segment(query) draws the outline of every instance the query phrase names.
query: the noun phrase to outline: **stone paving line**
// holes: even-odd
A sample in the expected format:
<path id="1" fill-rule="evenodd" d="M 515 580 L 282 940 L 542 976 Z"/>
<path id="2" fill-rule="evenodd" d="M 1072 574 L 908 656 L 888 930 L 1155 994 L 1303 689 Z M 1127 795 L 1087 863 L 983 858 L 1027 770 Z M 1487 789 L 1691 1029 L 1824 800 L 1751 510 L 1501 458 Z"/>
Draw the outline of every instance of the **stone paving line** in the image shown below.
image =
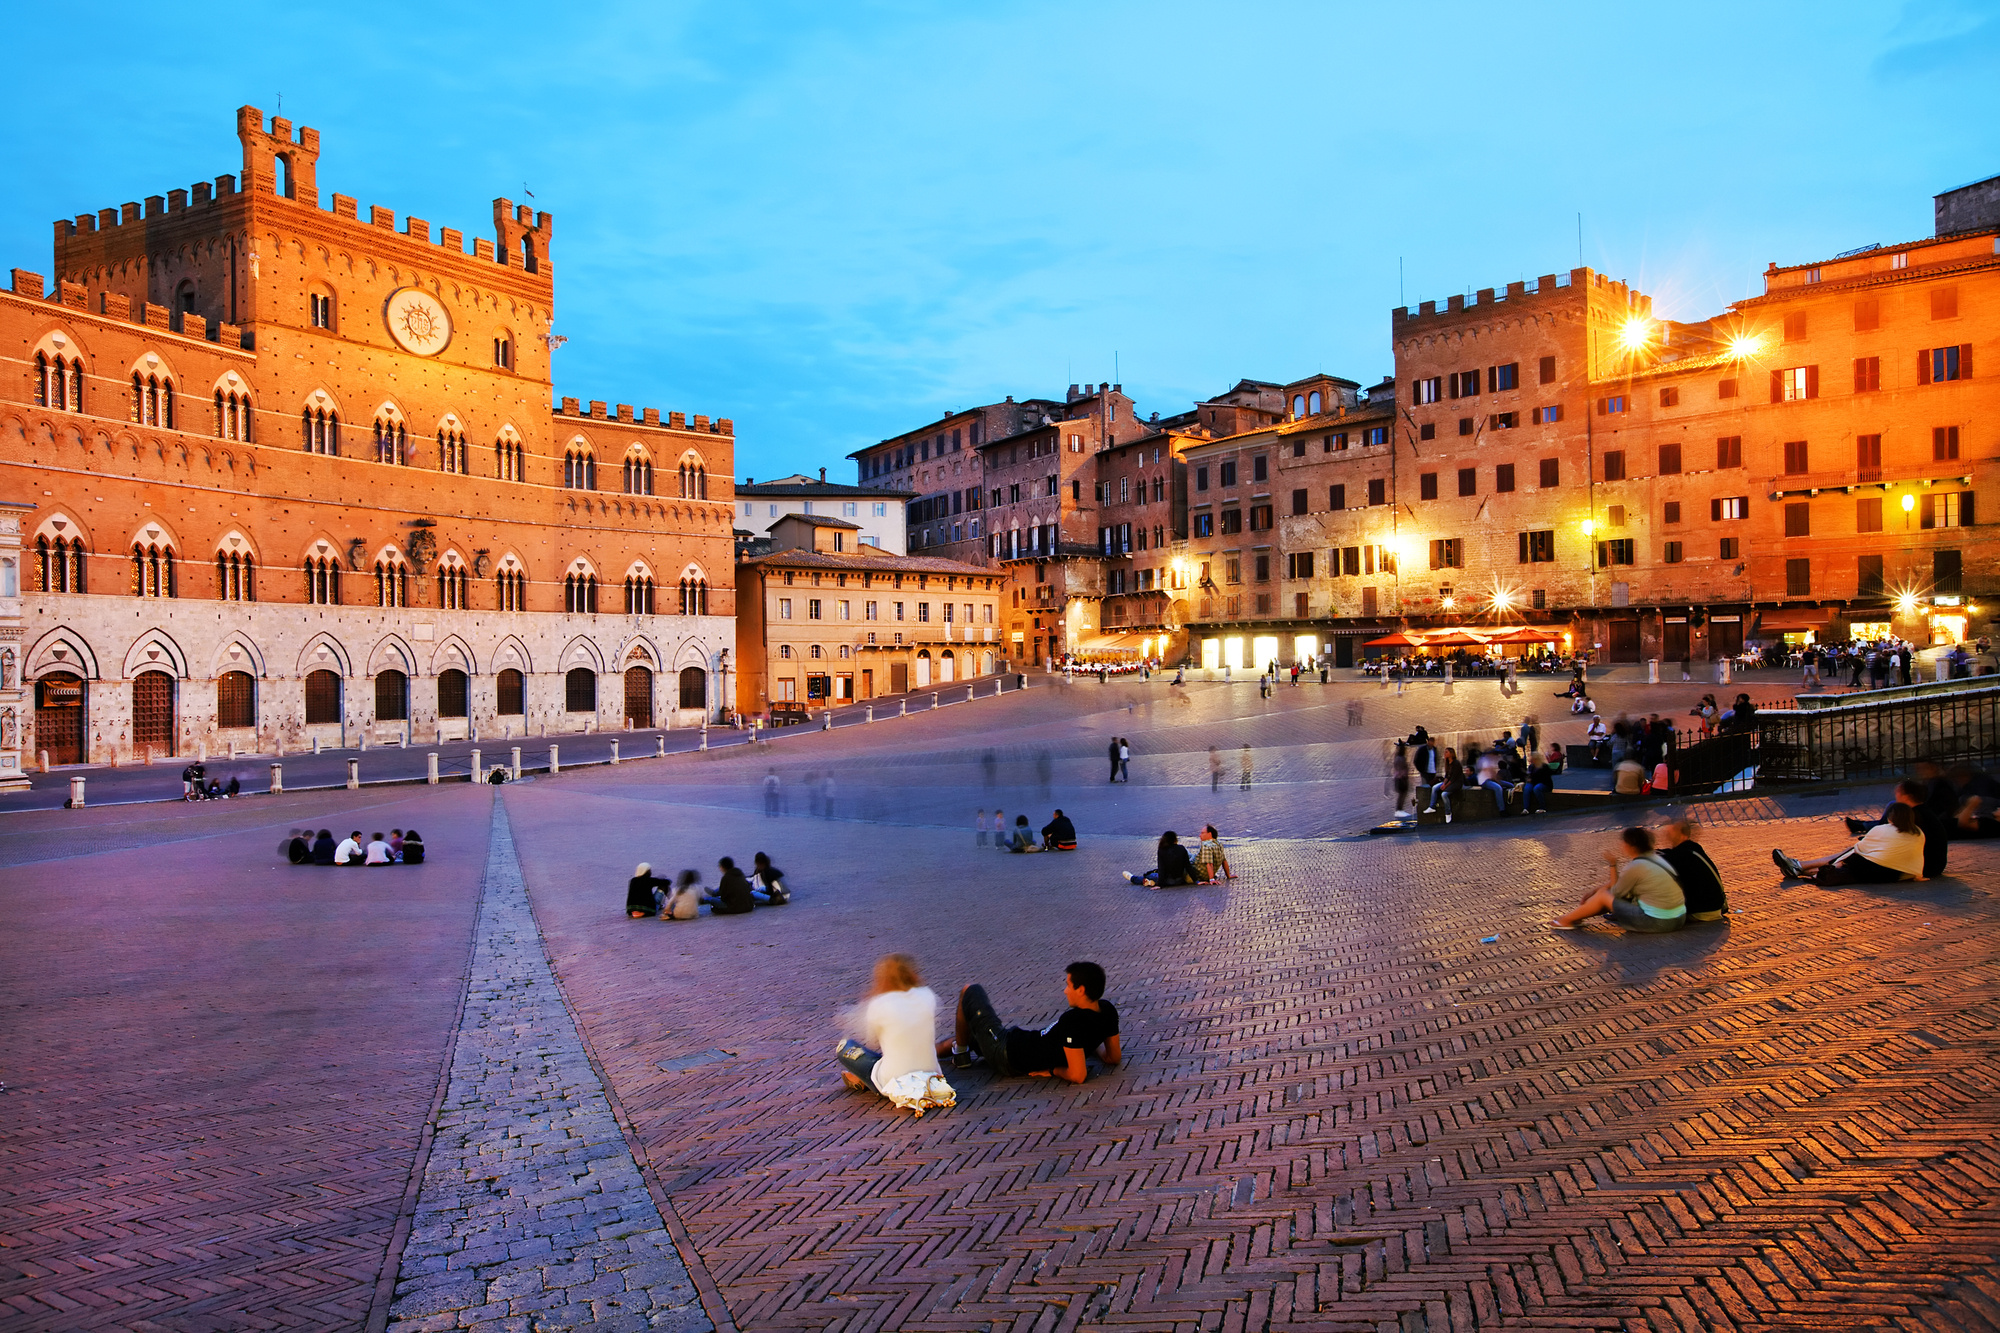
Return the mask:
<path id="1" fill-rule="evenodd" d="M 489 852 L 463 1017 L 451 1059 L 449 1079 L 389 1314 L 389 1333 L 440 1333 L 446 1329 L 517 1333 L 551 1330 L 709 1330 L 714 1327 L 633 1157 L 551 970 L 531 911 L 503 800 L 494 804 Z"/>

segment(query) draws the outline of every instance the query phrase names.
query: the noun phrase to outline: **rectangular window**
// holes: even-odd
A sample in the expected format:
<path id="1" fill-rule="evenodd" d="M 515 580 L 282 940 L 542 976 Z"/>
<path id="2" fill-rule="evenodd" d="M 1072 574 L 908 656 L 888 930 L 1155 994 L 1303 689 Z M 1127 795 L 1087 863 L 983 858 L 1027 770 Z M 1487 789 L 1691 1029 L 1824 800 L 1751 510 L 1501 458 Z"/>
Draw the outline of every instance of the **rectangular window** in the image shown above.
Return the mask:
<path id="1" fill-rule="evenodd" d="M 1429 404 L 1438 402 L 1442 395 L 1443 377 L 1433 377 L 1418 380 L 1413 383 L 1413 402 L 1417 405 Z"/>
<path id="2" fill-rule="evenodd" d="M 1599 397 L 1597 407 L 1598 415 L 1613 415 L 1625 413 L 1628 409 L 1628 398 L 1623 395 Z"/>
<path id="3" fill-rule="evenodd" d="M 1224 488 L 1230 488 L 1237 485 L 1238 463 L 1233 461 L 1219 463 L 1219 485 Z"/>
<path id="4" fill-rule="evenodd" d="M 1878 554 L 1857 556 L 1857 596 L 1861 598 L 1882 598 L 1885 594 L 1884 557 Z"/>
<path id="5" fill-rule="evenodd" d="M 1930 313 L 1933 320 L 1955 318 L 1958 313 L 1957 291 L 1955 287 L 1941 287 L 1932 290 L 1930 294 Z"/>
<path id="6" fill-rule="evenodd" d="M 1854 380 L 1854 391 L 1858 393 L 1880 390 L 1880 357 L 1856 357 L 1853 362 Z"/>
<path id="7" fill-rule="evenodd" d="M 1946 595 L 1958 595 L 1962 593 L 1962 552 L 1955 549 L 1934 551 L 1933 556 L 1933 592 Z"/>
<path id="8" fill-rule="evenodd" d="M 851 603 L 845 599 L 838 602 L 838 618 L 843 621 L 847 621 L 851 619 Z"/>
<path id="9" fill-rule="evenodd" d="M 1518 534 L 1519 563 L 1549 563 L 1555 559 L 1554 531 L 1550 530 L 1523 532 Z"/>
<path id="10" fill-rule="evenodd" d="M 1560 483 L 1560 468 L 1559 459 L 1553 458 L 1546 458 L 1539 461 L 1539 486 L 1546 489 L 1558 487 Z"/>
<path id="11" fill-rule="evenodd" d="M 1533 420 L 1535 424 L 1554 424 L 1560 422 L 1563 417 L 1563 407 L 1559 404 L 1535 408 L 1533 412 Z"/>
<path id="12" fill-rule="evenodd" d="M 1253 568 L 1255 581 L 1261 583 L 1270 581 L 1270 556 L 1266 554 L 1259 554 L 1254 557 Z"/>
<path id="13" fill-rule="evenodd" d="M 808 599 L 807 608 L 807 619 L 812 620 L 822 620 L 822 599 Z"/>
<path id="14" fill-rule="evenodd" d="M 1810 535 L 1810 504 L 1806 502 L 1787 503 L 1784 508 L 1784 529 L 1786 537 L 1804 537 Z"/>
<path id="15" fill-rule="evenodd" d="M 1668 501 L 1663 504 L 1662 520 L 1664 524 L 1679 524 L 1681 520 L 1681 501 Z"/>
<path id="16" fill-rule="evenodd" d="M 919 602 L 917 605 L 917 621 L 920 623 L 927 623 L 930 619 L 930 603 L 926 602 Z"/>
<path id="17" fill-rule="evenodd" d="M 1791 312 L 1784 315 L 1783 322 L 1783 341 L 1788 342 L 1802 341 L 1806 338 L 1807 318 L 1805 312 Z"/>
<path id="18" fill-rule="evenodd" d="M 1461 437 L 1474 435 L 1475 427 L 1474 417 L 1463 417 L 1458 420 L 1458 433 Z"/>
<path id="19" fill-rule="evenodd" d="M 1611 450 L 1603 454 L 1603 479 L 1608 482 L 1625 479 L 1625 456 L 1622 450 Z"/>
<path id="20" fill-rule="evenodd" d="M 1298 458 L 1304 457 L 1306 440 L 1302 437 L 1292 441 L 1291 452 L 1291 457 Z"/>
<path id="21" fill-rule="evenodd" d="M 1436 472 L 1426 472 L 1420 474 L 1420 499 L 1431 500 L 1438 498 L 1438 481 Z"/>
<path id="22" fill-rule="evenodd" d="M 1682 470 L 1681 446 L 1678 442 L 1659 445 L 1658 474 L 1663 475 L 1679 474 Z"/>
<path id="23" fill-rule="evenodd" d="M 1598 554 L 1599 566 L 1606 568 L 1622 565 L 1630 565 L 1634 563 L 1634 541 L 1628 538 L 1611 540 L 1598 543 Z"/>
<path id="24" fill-rule="evenodd" d="M 1661 407 L 1673 407 L 1678 405 L 1679 399 L 1678 387 L 1662 387 L 1659 391 L 1659 403 Z"/>
<path id="25" fill-rule="evenodd" d="M 1716 497 L 1711 500 L 1711 521 L 1727 521 L 1747 519 L 1748 497 Z"/>
<path id="26" fill-rule="evenodd" d="M 1772 403 L 1802 401 L 1816 398 L 1818 386 L 1818 366 L 1802 366 L 1771 371 L 1770 399 Z"/>
<path id="27" fill-rule="evenodd" d="M 1720 559 L 1727 560 L 1733 560 L 1739 558 L 1739 539 L 1735 537 L 1724 537 L 1719 540 L 1718 554 Z"/>
<path id="28" fill-rule="evenodd" d="M 1452 373 L 1449 377 L 1448 390 L 1452 399 L 1477 396 L 1480 391 L 1480 372 L 1475 369 L 1466 371 Z"/>
<path id="29" fill-rule="evenodd" d="M 1250 531 L 1269 531 L 1274 525 L 1273 506 L 1268 504 L 1252 506 L 1249 511 Z"/>
<path id="30" fill-rule="evenodd" d="M 1460 468 L 1457 476 L 1458 486 L 1458 493 L 1460 497 L 1473 496 L 1477 494 L 1477 468 Z"/>
<path id="31" fill-rule="evenodd" d="M 781 598 L 779 601 L 779 607 L 780 619 L 788 620 L 792 618 L 792 601 L 788 598 Z"/>
<path id="32" fill-rule="evenodd" d="M 1459 538 L 1435 539 L 1430 542 L 1430 569 L 1456 568 L 1463 568 L 1463 540 Z"/>
<path id="33" fill-rule="evenodd" d="M 1323 452 L 1346 451 L 1349 447 L 1348 432 L 1337 432 L 1328 436 L 1323 445 Z"/>
<path id="34" fill-rule="evenodd" d="M 1335 484 L 1329 486 L 1329 509 L 1337 512 L 1346 508 L 1345 484 Z"/>
<path id="35" fill-rule="evenodd" d="M 1787 597 L 1804 597 L 1810 595 L 1810 558 L 1793 558 L 1786 561 Z"/>
<path id="36" fill-rule="evenodd" d="M 1663 563 L 1670 564 L 1683 563 L 1683 543 L 1679 541 L 1668 541 L 1663 544 Z"/>
<path id="37" fill-rule="evenodd" d="M 1856 500 L 1856 532 L 1861 533 L 1873 533 L 1883 531 L 1883 503 L 1880 496 Z"/>
<path id="38" fill-rule="evenodd" d="M 1226 509 L 1221 512 L 1221 522 L 1220 531 L 1226 535 L 1240 533 L 1242 529 L 1242 511 L 1238 509 Z"/>
<path id="39" fill-rule="evenodd" d="M 1510 363 L 1494 367 L 1489 370 L 1489 383 L 1491 391 L 1496 392 L 1516 390 L 1519 386 L 1519 363 Z"/>
<path id="40" fill-rule="evenodd" d="M 905 604 L 901 601 L 897 601 L 892 604 L 894 621 L 903 622 L 905 618 Z"/>
<path id="41" fill-rule="evenodd" d="M 1925 529 L 1970 526 L 1974 521 L 1974 497 L 1971 491 L 1926 494 L 1922 497 L 1920 526 Z"/>
<path id="42" fill-rule="evenodd" d="M 1783 444 L 1784 458 L 1784 470 L 1787 475 L 1803 475 L 1809 472 L 1808 459 L 1808 441 L 1788 441 Z"/>
<path id="43" fill-rule="evenodd" d="M 868 601 L 864 603 L 864 618 L 868 621 L 876 621 L 878 618 L 878 603 L 874 601 Z"/>
<path id="44" fill-rule="evenodd" d="M 1287 577 L 1291 579 L 1310 579 L 1314 577 L 1315 552 L 1302 552 L 1289 554 L 1287 558 Z"/>
<path id="45" fill-rule="evenodd" d="M 1308 513 L 1309 493 L 1307 489 L 1299 488 L 1292 491 L 1291 500 L 1291 513 L 1295 516 L 1301 516 Z"/>
<path id="46" fill-rule="evenodd" d="M 1971 344 L 1924 350 L 1918 353 L 1919 385 L 1954 381 L 1971 376 Z"/>
<path id="47" fill-rule="evenodd" d="M 1205 538 L 1213 536 L 1213 515 L 1209 513 L 1201 513 L 1194 516 L 1193 521 L 1193 535 L 1198 538 Z"/>
<path id="48" fill-rule="evenodd" d="M 1255 455 L 1252 460 L 1252 470 L 1253 480 L 1259 482 L 1268 480 L 1268 455 Z"/>
<path id="49" fill-rule="evenodd" d="M 1738 468 L 1743 466 L 1741 437 L 1722 437 L 1717 439 L 1716 466 L 1718 470 Z"/>
<path id="50" fill-rule="evenodd" d="M 1879 328 L 1879 299 L 1870 297 L 1858 299 L 1855 303 L 1853 313 L 1853 327 L 1855 331 L 1872 331 Z"/>
<path id="51" fill-rule="evenodd" d="M 1947 427 L 1937 427 L 1933 429 L 1933 461 L 1947 461 L 1959 459 L 1960 453 L 1960 429 L 1957 425 Z"/>
<path id="52" fill-rule="evenodd" d="M 1511 463 L 1497 464 L 1495 470 L 1495 492 L 1500 493 L 1512 493 L 1515 489 L 1515 465 Z"/>
<path id="53" fill-rule="evenodd" d="M 1490 414 L 1489 419 L 1489 429 L 1496 430 L 1508 430 L 1515 429 L 1518 424 L 1518 414 L 1513 412 Z"/>
<path id="54" fill-rule="evenodd" d="M 1196 490 L 1204 492 L 1209 489 L 1209 470 L 1207 466 L 1200 466 L 1195 469 L 1196 477 Z"/>
<path id="55" fill-rule="evenodd" d="M 1375 478 L 1368 481 L 1368 502 L 1370 506 L 1374 506 L 1386 504 L 1386 478 Z"/>
<path id="56" fill-rule="evenodd" d="M 1738 381 L 1734 378 L 1726 378 L 1719 381 L 1717 390 L 1719 399 L 1731 399 L 1737 397 L 1739 392 Z"/>
<path id="57" fill-rule="evenodd" d="M 1539 382 L 1543 384 L 1553 383 L 1556 379 L 1556 356 L 1544 356 L 1539 359 Z"/>
<path id="58" fill-rule="evenodd" d="M 1240 556 L 1227 556 L 1224 561 L 1225 577 L 1225 582 L 1233 585 L 1242 583 L 1241 563 Z"/>
<path id="59" fill-rule="evenodd" d="M 1388 443 L 1389 437 L 1389 427 L 1374 427 L 1366 430 L 1363 434 L 1362 444 L 1367 445 L 1384 445 Z"/>

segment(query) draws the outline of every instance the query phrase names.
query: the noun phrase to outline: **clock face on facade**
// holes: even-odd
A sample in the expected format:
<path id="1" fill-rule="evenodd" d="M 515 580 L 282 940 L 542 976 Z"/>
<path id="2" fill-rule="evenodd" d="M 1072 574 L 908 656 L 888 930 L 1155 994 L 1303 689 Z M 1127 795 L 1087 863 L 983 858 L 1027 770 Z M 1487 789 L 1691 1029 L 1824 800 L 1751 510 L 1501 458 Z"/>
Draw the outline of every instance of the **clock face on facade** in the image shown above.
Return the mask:
<path id="1" fill-rule="evenodd" d="M 389 332 L 396 343 L 407 351 L 424 356 L 436 355 L 448 345 L 452 332 L 451 320 L 442 303 L 429 293 L 417 288 L 401 288 L 392 293 L 385 304 L 385 321 Z"/>

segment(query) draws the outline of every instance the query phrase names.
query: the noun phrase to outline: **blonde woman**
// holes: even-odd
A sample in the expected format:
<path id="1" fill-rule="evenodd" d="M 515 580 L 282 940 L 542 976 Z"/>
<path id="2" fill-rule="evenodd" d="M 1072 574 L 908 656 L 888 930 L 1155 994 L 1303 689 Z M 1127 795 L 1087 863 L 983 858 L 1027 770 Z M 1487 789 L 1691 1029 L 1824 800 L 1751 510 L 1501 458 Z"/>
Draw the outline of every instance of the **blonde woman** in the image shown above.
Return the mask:
<path id="1" fill-rule="evenodd" d="M 860 1038 L 843 1040 L 835 1049 L 847 1086 L 882 1093 L 893 1080 L 911 1073 L 941 1074 L 936 1053 L 936 994 L 923 984 L 916 961 L 905 953 L 885 955 L 875 966 L 873 981 L 856 1015 Z"/>

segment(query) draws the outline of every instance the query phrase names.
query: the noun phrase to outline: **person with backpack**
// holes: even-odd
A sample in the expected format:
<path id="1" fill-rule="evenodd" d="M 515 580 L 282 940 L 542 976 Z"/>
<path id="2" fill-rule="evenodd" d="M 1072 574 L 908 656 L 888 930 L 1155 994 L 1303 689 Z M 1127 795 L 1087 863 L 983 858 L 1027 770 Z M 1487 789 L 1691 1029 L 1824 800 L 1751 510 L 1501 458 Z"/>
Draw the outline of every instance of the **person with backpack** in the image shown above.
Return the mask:
<path id="1" fill-rule="evenodd" d="M 1606 882 L 1586 895 L 1577 907 L 1553 920 L 1550 925 L 1557 930 L 1576 930 L 1582 921 L 1602 914 L 1632 933 L 1666 933 L 1684 928 L 1688 918 L 1685 896 L 1672 866 L 1656 852 L 1652 832 L 1640 826 L 1625 829 L 1604 856 L 1608 871 Z"/>

